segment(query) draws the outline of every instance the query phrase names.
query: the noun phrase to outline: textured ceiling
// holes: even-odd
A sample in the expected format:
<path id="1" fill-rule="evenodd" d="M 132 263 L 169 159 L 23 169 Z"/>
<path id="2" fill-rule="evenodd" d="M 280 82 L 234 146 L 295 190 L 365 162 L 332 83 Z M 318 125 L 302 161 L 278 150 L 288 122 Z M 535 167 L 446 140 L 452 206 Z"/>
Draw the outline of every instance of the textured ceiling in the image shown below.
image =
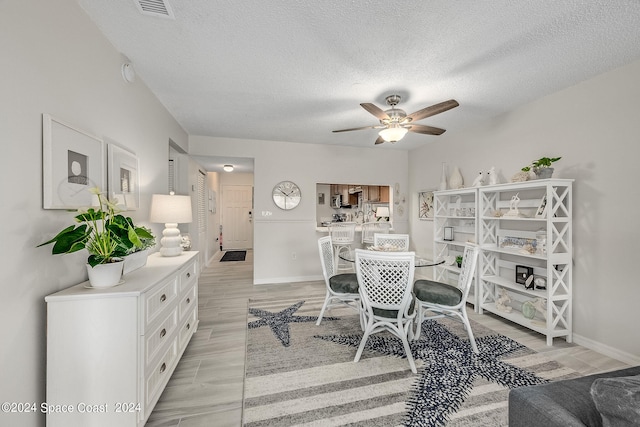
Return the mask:
<path id="1" fill-rule="evenodd" d="M 400 107 L 408 113 L 453 97 L 461 106 L 417 123 L 445 128 L 450 133 L 640 58 L 640 1 L 636 0 L 491 0 L 412 0 L 408 1 L 340 0 L 307 1 L 283 0 L 168 0 L 175 15 L 175 20 L 142 15 L 132 0 L 77 0 L 118 51 L 130 59 L 138 74 L 189 134 L 195 135 L 372 147 L 378 131 L 372 129 L 333 134 L 330 130 L 378 124 L 377 119 L 358 105 L 369 101 L 386 110 L 384 97 L 395 92 L 403 97 Z M 401 142 L 378 147 L 406 150 L 437 142 L 439 137 L 409 133 Z"/>

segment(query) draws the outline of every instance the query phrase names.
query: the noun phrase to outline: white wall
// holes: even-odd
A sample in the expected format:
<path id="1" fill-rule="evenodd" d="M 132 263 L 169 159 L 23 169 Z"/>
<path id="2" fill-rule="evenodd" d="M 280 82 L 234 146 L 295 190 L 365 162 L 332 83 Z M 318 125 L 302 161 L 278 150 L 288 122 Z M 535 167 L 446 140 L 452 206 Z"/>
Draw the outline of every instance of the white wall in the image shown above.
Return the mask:
<path id="1" fill-rule="evenodd" d="M 321 278 L 321 270 L 318 262 L 317 239 L 322 236 L 315 231 L 316 223 L 316 184 L 329 182 L 386 185 L 400 184 L 401 189 L 407 189 L 408 152 L 388 150 L 378 147 L 361 149 L 348 147 L 206 137 L 202 136 L 189 136 L 190 155 L 210 155 L 255 158 L 254 175 L 254 284 L 292 282 Z M 274 204 L 271 198 L 272 189 L 279 181 L 291 180 L 301 187 L 302 201 L 298 207 L 289 211 L 280 210 Z M 401 232 L 408 230 L 407 214 L 402 218 L 394 218 L 394 228 Z M 262 211 L 271 212 L 270 216 L 262 216 Z M 296 260 L 291 256 L 295 252 Z"/>
<path id="2" fill-rule="evenodd" d="M 640 321 L 640 285 L 634 266 L 637 260 L 640 231 L 638 220 L 640 202 L 635 173 L 640 155 L 640 60 L 533 102 L 483 125 L 457 133 L 446 134 L 436 143 L 412 152 L 410 159 L 412 206 L 417 202 L 415 194 L 420 189 L 437 188 L 440 178 L 441 162 L 447 162 L 450 174 L 455 165 L 459 166 L 468 186 L 472 182 L 478 169 L 487 169 L 494 165 L 508 179 L 522 167 L 543 156 L 563 156 L 556 164 L 555 178 L 574 178 L 574 235 L 573 317 L 576 342 L 602 351 L 631 363 L 640 364 L 640 334 L 637 329 Z M 432 222 L 418 221 L 412 216 L 412 238 L 426 237 L 425 241 L 432 240 Z"/>
<path id="3" fill-rule="evenodd" d="M 167 192 L 167 162 L 169 137 L 187 149 L 188 141 L 186 134 L 139 78 L 132 84 L 125 83 L 121 76 L 120 68 L 123 60 L 74 1 L 7 0 L 0 2 L 0 43 L 2 54 L 2 77 L 0 81 L 0 126 L 2 132 L 2 155 L 0 159 L 0 176 L 3 183 L 4 200 L 0 228 L 3 237 L 0 254 L 3 271 L 0 283 L 0 365 L 0 402 L 45 402 L 46 318 L 45 295 L 86 280 L 86 253 L 58 256 L 51 256 L 51 247 L 35 247 L 72 223 L 72 214 L 66 211 L 42 210 L 42 113 L 49 113 L 99 137 L 107 137 L 135 152 L 140 160 L 141 209 L 129 214 L 138 222 L 147 223 L 151 193 Z M 44 416 L 37 414 L 0 414 L 0 425 L 44 426 Z M 153 224 L 154 231 L 161 232 L 161 226 Z"/>

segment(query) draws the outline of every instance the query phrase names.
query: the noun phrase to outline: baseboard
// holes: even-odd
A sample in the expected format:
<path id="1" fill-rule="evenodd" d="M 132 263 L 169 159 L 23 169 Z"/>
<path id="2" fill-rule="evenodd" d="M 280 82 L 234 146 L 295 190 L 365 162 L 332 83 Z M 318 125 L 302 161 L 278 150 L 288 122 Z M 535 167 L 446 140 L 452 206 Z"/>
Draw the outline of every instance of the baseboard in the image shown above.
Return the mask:
<path id="1" fill-rule="evenodd" d="M 640 357 L 629 353 L 627 353 L 615 348 L 574 333 L 573 336 L 573 342 L 584 347 L 600 353 L 607 356 L 628 364 L 634 366 L 640 365 Z"/>
<path id="2" fill-rule="evenodd" d="M 321 274 L 316 276 L 310 276 L 288 277 L 276 278 L 258 279 L 254 279 L 253 285 L 275 284 L 290 283 L 310 281 L 318 281 L 325 280 Z"/>

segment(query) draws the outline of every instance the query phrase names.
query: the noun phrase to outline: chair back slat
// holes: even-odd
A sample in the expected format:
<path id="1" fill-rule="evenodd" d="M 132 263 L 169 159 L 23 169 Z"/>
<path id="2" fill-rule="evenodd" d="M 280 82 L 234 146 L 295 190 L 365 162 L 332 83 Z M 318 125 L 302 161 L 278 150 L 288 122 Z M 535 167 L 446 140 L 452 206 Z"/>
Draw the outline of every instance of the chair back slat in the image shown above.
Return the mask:
<path id="1" fill-rule="evenodd" d="M 318 241 L 321 263 L 325 280 L 328 283 L 329 278 L 335 274 L 334 257 L 333 246 L 331 236 L 326 236 L 319 239 Z"/>
<path id="2" fill-rule="evenodd" d="M 356 249 L 356 270 L 362 298 L 366 301 L 364 305 L 387 310 L 399 310 L 406 313 L 412 297 L 412 290 L 415 267 L 415 254 L 411 252 L 376 252 Z"/>
<path id="3" fill-rule="evenodd" d="M 389 245 L 395 247 L 400 251 L 409 251 L 409 234 L 387 234 L 375 233 L 374 236 L 374 246 L 382 246 Z"/>
<path id="4" fill-rule="evenodd" d="M 374 244 L 374 234 L 378 233 L 381 234 L 387 234 L 390 232 L 391 224 L 385 221 L 379 221 L 377 222 L 368 222 L 362 224 L 362 238 L 361 242 L 365 243 Z"/>
<path id="5" fill-rule="evenodd" d="M 460 273 L 458 277 L 457 287 L 462 292 L 464 296 L 463 300 L 465 300 L 470 290 L 474 276 L 478 255 L 478 245 L 466 244 L 463 254 L 463 259 Z"/>
<path id="6" fill-rule="evenodd" d="M 355 236 L 356 222 L 337 222 L 335 223 L 331 223 L 328 227 L 330 236 L 333 244 L 349 244 L 354 242 Z"/>

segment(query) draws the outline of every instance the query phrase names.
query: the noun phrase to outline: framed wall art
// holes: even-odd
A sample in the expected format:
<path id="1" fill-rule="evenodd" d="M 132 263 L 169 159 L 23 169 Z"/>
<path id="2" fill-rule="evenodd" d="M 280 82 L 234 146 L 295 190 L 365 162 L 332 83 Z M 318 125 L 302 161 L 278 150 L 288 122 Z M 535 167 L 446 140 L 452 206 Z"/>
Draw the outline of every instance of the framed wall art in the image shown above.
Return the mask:
<path id="1" fill-rule="evenodd" d="M 418 194 L 418 209 L 419 207 L 418 218 L 421 220 L 433 220 L 434 216 L 434 190 L 427 190 L 425 191 L 420 191 Z"/>
<path id="2" fill-rule="evenodd" d="M 64 209 L 71 210 L 91 206 L 92 194 L 89 190 L 94 187 L 105 189 L 104 152 L 104 141 L 69 124 L 55 118 L 48 114 L 43 114 L 43 209 Z"/>
<path id="3" fill-rule="evenodd" d="M 132 152 L 112 143 L 108 143 L 108 180 L 109 184 L 108 191 L 108 198 L 112 203 L 116 203 L 119 208 L 123 210 L 137 210 L 139 207 L 139 174 L 138 170 L 139 164 L 137 156 Z"/>

